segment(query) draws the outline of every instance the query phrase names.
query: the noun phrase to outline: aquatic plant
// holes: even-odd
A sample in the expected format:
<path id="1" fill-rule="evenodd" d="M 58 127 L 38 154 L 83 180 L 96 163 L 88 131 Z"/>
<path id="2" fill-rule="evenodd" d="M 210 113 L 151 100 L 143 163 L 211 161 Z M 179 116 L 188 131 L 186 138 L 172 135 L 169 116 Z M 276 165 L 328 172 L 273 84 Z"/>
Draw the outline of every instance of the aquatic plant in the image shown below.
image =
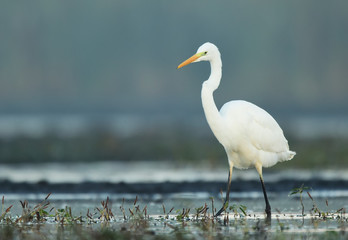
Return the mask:
<path id="1" fill-rule="evenodd" d="M 49 196 L 50 198 L 51 193 L 49 193 L 45 198 L 43 201 L 38 204 L 32 209 L 31 209 L 27 200 L 21 201 L 20 201 L 22 208 L 22 215 L 14 221 L 16 222 L 14 223 L 26 223 L 34 221 L 35 217 L 37 222 L 42 222 L 46 221 L 46 216 L 47 218 L 48 214 L 46 210 L 50 204 L 48 200 Z"/>
<path id="2" fill-rule="evenodd" d="M 176 217 L 177 221 L 183 221 L 191 219 L 189 218 L 190 208 L 183 208 L 182 211 L 180 210 L 175 211 L 177 212 L 177 216 Z"/>
<path id="3" fill-rule="evenodd" d="M 0 222 L 3 222 L 5 220 L 10 220 L 9 216 L 8 218 L 6 218 L 6 214 L 7 216 L 8 214 L 13 206 L 14 205 L 11 205 L 5 209 L 5 199 L 3 195 L 2 200 L 2 206 L 1 211 Z"/>
<path id="4" fill-rule="evenodd" d="M 164 204 L 162 204 L 163 213 L 165 217 L 165 219 L 169 219 L 169 216 L 174 209 L 174 207 L 171 208 L 168 213 L 166 213 L 166 209 Z"/>
<path id="5" fill-rule="evenodd" d="M 83 223 L 84 221 L 82 217 L 83 216 L 77 216 L 75 217 L 73 216 L 71 207 L 67 206 L 64 207 L 66 208 L 59 209 L 55 209 L 55 214 L 51 217 L 55 217 L 54 218 L 57 223 L 66 224 Z"/>
<path id="6" fill-rule="evenodd" d="M 308 191 L 308 195 L 314 205 L 310 211 L 314 214 L 300 217 L 296 215 L 281 213 L 278 209 L 277 222 L 274 226 L 265 220 L 262 214 L 253 214 L 247 213 L 247 206 L 235 204 L 229 206 L 223 217 L 214 218 L 214 210 L 210 211 L 210 206 L 206 203 L 193 210 L 187 207 L 176 210 L 172 207 L 168 212 L 162 203 L 163 216 L 151 215 L 148 212 L 147 204 L 142 205 L 138 197 L 126 207 L 124 198 L 117 212 L 112 207 L 112 203 L 109 197 L 102 201 L 100 206 L 94 208 L 92 212 L 88 209 L 86 216 L 74 216 L 72 207 L 56 208 L 48 201 L 49 195 L 32 209 L 28 201 L 20 201 L 22 208 L 22 216 L 11 217 L 11 207 L 5 207 L 4 196 L 2 203 L 2 217 L 0 223 L 0 239 L 22 239 L 26 240 L 39 239 L 74 239 L 78 240 L 111 239 L 217 239 L 223 239 L 227 236 L 236 239 L 257 239 L 262 238 L 279 239 L 298 238 L 302 232 L 309 238 L 317 236 L 323 239 L 334 239 L 338 236 L 347 237 L 347 224 L 346 209 L 342 208 L 333 211 L 329 209 L 329 200 L 325 201 L 328 210 L 320 210 L 312 196 Z M 312 225 L 305 229 L 296 224 L 300 220 Z M 323 230 L 321 223 L 331 227 Z M 214 206 L 214 200 L 211 198 L 211 205 Z M 301 185 L 303 194 L 305 188 Z M 300 188 L 297 194 L 301 194 Z M 332 228 L 333 223 L 336 228 Z"/>
<path id="7" fill-rule="evenodd" d="M 98 210 L 99 216 L 98 218 L 100 221 L 107 222 L 111 221 L 114 216 L 111 210 L 111 207 L 109 207 L 110 201 L 109 197 L 107 197 L 106 201 L 101 201 L 102 208 L 100 208 L 96 207 L 97 212 Z"/>
<path id="8" fill-rule="evenodd" d="M 242 216 L 246 217 L 247 215 L 246 210 L 247 212 L 247 207 L 245 205 L 239 204 L 241 205 L 234 204 L 230 206 L 229 209 L 230 210 L 234 213 L 234 216 Z M 239 210 L 241 213 L 243 214 L 239 214 Z"/>
<path id="9" fill-rule="evenodd" d="M 303 196 L 303 191 L 310 189 L 309 187 L 304 186 L 304 184 L 303 184 L 298 188 L 293 188 L 290 193 L 289 196 L 299 194 L 300 198 L 300 202 L 302 207 L 302 216 L 304 216 L 304 211 Z"/>

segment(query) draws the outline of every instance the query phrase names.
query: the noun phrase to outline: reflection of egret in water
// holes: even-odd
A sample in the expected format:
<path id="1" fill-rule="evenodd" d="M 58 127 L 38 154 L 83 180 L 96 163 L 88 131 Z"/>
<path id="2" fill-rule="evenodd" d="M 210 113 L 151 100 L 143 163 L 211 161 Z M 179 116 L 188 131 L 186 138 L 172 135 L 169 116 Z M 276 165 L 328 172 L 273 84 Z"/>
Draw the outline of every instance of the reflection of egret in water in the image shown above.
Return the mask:
<path id="1" fill-rule="evenodd" d="M 222 74 L 222 63 L 219 50 L 213 43 L 205 43 L 198 49 L 197 53 L 179 65 L 178 69 L 193 62 L 205 61 L 209 61 L 211 66 L 211 73 L 209 79 L 203 83 L 201 95 L 204 110 L 209 126 L 218 140 L 224 147 L 228 156 L 229 168 L 228 184 L 225 202 L 216 215 L 217 217 L 226 209 L 229 199 L 230 186 L 233 167 L 244 169 L 254 166 L 259 174 L 265 199 L 267 219 L 271 216 L 271 209 L 264 184 L 262 173 L 262 167 L 269 167 L 274 165 L 278 162 L 284 161 L 292 159 L 296 153 L 289 150 L 288 142 L 284 136 L 282 130 L 272 116 L 262 109 L 251 103 L 244 101 L 231 101 L 225 104 L 219 112 L 214 102 L 213 93 L 219 86 Z"/>

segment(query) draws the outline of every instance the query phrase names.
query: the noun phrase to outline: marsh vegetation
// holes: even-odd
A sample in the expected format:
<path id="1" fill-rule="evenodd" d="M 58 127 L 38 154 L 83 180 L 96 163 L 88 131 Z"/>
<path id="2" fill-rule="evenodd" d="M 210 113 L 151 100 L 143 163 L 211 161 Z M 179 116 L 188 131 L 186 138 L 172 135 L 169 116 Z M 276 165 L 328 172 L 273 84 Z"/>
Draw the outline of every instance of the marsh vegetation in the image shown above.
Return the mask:
<path id="1" fill-rule="evenodd" d="M 113 201 L 108 197 L 92 207 L 90 199 L 87 210 L 78 207 L 84 203 L 75 200 L 72 207 L 58 201 L 49 199 L 55 195 L 49 194 L 41 200 L 32 202 L 24 200 L 10 202 L 6 200 L 6 195 L 2 199 L 2 210 L 0 220 L 0 238 L 5 240 L 10 239 L 141 239 L 222 239 L 230 238 L 239 239 L 293 239 L 299 237 L 303 239 L 345 239 L 347 235 L 348 220 L 345 207 L 330 206 L 331 200 L 322 198 L 315 199 L 311 194 L 311 189 L 303 185 L 290 190 L 288 200 L 293 206 L 298 205 L 296 209 L 288 209 L 280 210 L 276 208 L 271 220 L 266 220 L 264 212 L 256 211 L 253 205 L 248 202 L 249 206 L 232 202 L 220 218 L 213 218 L 217 205 L 221 204 L 221 200 L 212 198 L 187 201 L 182 200 L 177 202 L 153 200 L 145 201 L 137 196 L 127 199 L 123 198 Z M 254 199 L 252 203 L 263 199 Z M 175 206 L 169 206 L 167 204 L 178 204 Z M 17 211 L 12 209 L 17 207 Z"/>

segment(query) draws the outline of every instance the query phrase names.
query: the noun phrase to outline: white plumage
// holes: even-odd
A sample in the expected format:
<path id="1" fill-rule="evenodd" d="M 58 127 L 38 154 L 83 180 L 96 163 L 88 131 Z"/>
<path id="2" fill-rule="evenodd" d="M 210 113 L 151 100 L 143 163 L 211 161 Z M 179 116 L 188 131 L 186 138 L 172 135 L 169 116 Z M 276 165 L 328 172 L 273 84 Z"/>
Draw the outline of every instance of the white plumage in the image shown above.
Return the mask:
<path id="1" fill-rule="evenodd" d="M 256 161 L 260 161 L 263 167 L 270 167 L 274 165 L 278 162 L 289 160 L 296 154 L 289 150 L 288 142 L 284 136 L 282 130 L 272 116 L 262 109 L 252 103 L 240 100 L 227 102 L 221 109 L 220 114 L 224 120 L 225 128 L 229 130 L 225 132 L 229 135 L 221 140 L 217 137 L 225 148 L 230 158 L 229 159 L 234 165 L 234 167 L 242 169 L 244 168 L 248 168 L 255 165 Z M 237 153 L 230 157 L 230 152 Z"/>
<path id="2" fill-rule="evenodd" d="M 240 100 L 231 101 L 223 105 L 219 112 L 216 106 L 213 97 L 213 93 L 219 86 L 222 74 L 222 65 L 220 53 L 217 47 L 211 43 L 205 43 L 198 49 L 197 53 L 178 66 L 180 68 L 193 62 L 205 61 L 209 61 L 211 66 L 211 73 L 209 79 L 203 83 L 201 95 L 203 108 L 209 125 L 214 134 L 218 140 L 225 148 L 228 158 L 230 170 L 229 168 L 228 186 L 225 203 L 217 214 L 218 216 L 226 209 L 229 198 L 230 185 L 233 167 L 244 169 L 251 167 L 255 167 L 260 176 L 266 204 L 266 209 L 267 217 L 271 217 L 271 209 L 268 200 L 262 176 L 262 167 L 270 167 L 274 165 L 278 162 L 286 161 L 292 159 L 296 153 L 290 150 L 286 139 L 281 128 L 271 115 L 261 108 L 249 102 Z"/>

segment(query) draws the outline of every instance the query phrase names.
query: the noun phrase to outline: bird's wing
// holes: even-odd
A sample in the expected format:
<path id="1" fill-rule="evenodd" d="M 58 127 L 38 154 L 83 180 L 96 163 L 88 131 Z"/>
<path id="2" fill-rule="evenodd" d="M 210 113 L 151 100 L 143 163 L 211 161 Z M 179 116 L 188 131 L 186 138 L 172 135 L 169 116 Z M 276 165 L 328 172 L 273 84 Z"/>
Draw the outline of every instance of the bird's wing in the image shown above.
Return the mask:
<path id="1" fill-rule="evenodd" d="M 261 111 L 256 114 L 255 112 L 249 113 L 251 117 L 250 125 L 248 128 L 249 137 L 252 141 L 253 145 L 259 149 L 265 151 L 277 153 L 284 152 L 289 150 L 288 143 L 284 135 L 282 130 L 272 116 L 265 111 Z"/>
<path id="2" fill-rule="evenodd" d="M 251 103 L 244 101 L 232 101 L 230 105 L 225 107 L 225 106 L 221 109 L 223 114 L 231 112 L 227 114 L 230 116 L 235 115 L 232 117 L 234 123 L 241 133 L 247 142 L 251 144 L 256 148 L 268 152 L 279 153 L 284 152 L 289 150 L 288 143 L 284 135 L 282 130 L 278 124 L 271 115 L 261 108 Z M 225 108 L 226 110 L 222 109 Z"/>
<path id="3" fill-rule="evenodd" d="M 288 142 L 284 136 L 283 131 L 275 120 L 269 113 L 253 104 L 246 109 L 246 112 L 249 116 L 248 126 L 246 132 L 253 145 L 260 150 L 277 153 L 284 152 L 289 150 Z"/>

